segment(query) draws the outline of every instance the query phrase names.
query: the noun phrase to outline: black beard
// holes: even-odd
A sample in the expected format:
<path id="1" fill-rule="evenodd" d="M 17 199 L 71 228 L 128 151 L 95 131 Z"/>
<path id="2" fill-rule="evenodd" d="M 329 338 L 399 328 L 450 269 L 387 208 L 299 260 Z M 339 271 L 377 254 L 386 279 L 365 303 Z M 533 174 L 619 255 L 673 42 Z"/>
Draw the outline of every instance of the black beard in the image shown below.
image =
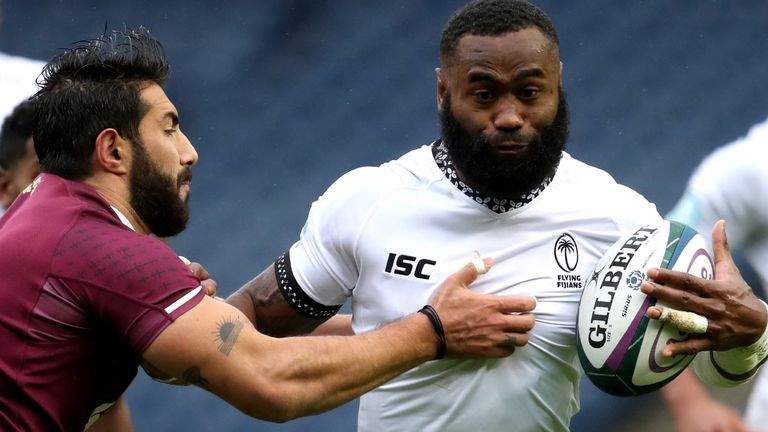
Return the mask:
<path id="1" fill-rule="evenodd" d="M 509 157 L 497 156 L 488 151 L 490 139 L 482 134 L 473 134 L 464 128 L 453 115 L 449 94 L 444 95 L 440 115 L 444 145 L 462 180 L 478 192 L 495 197 L 517 199 L 539 186 L 545 179 L 554 175 L 567 142 L 569 126 L 569 113 L 564 92 L 559 88 L 559 105 L 554 120 L 538 134 L 529 139 L 527 150 L 520 156 Z M 508 132 L 500 131 L 497 138 L 510 137 L 519 141 L 521 137 L 518 132 Z"/>
<path id="2" fill-rule="evenodd" d="M 183 231 L 187 224 L 189 217 L 189 211 L 187 200 L 182 200 L 179 194 L 180 187 L 183 182 L 191 179 L 191 171 L 187 166 L 179 175 L 177 179 L 163 173 L 151 160 L 142 143 L 138 142 L 134 144 L 134 159 L 130 174 L 130 204 L 141 219 L 147 226 L 150 232 L 159 237 L 171 237 Z"/>

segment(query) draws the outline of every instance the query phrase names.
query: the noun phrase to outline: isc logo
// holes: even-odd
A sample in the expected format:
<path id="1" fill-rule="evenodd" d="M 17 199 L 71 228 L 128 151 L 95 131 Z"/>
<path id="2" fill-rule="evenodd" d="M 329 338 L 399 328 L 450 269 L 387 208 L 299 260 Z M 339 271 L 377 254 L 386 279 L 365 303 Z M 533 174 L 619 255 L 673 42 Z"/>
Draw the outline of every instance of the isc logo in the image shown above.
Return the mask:
<path id="1" fill-rule="evenodd" d="M 426 259 L 419 259 L 416 257 L 403 254 L 401 256 L 394 253 L 389 253 L 387 263 L 385 268 L 385 272 L 399 275 L 408 276 L 412 274 L 417 278 L 426 280 L 430 279 L 430 275 L 425 273 L 425 267 L 435 265 L 437 261 Z"/>

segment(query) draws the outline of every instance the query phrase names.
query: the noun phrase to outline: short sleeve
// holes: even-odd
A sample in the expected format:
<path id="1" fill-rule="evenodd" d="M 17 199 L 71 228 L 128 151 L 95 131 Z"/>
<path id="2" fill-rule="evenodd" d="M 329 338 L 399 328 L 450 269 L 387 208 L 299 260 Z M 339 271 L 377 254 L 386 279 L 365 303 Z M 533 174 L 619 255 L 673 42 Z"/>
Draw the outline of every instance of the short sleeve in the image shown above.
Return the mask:
<path id="1" fill-rule="evenodd" d="M 169 324 L 199 303 L 205 294 L 200 282 L 169 247 L 157 239 L 106 224 L 93 223 L 80 225 L 64 236 L 52 263 L 52 272 L 70 287 L 74 287 L 81 303 L 92 309 L 92 315 L 121 334 L 136 352 L 142 353 Z"/>
<path id="2" fill-rule="evenodd" d="M 380 168 L 366 167 L 354 170 L 338 179 L 319 199 L 312 204 L 307 220 L 301 232 L 300 240 L 293 245 L 290 250 L 291 271 L 301 289 L 314 300 L 324 305 L 334 305 L 343 304 L 352 293 L 359 276 L 358 264 L 356 256 L 358 238 L 373 207 L 384 192 L 380 188 L 381 182 L 376 179 L 384 174 Z"/>

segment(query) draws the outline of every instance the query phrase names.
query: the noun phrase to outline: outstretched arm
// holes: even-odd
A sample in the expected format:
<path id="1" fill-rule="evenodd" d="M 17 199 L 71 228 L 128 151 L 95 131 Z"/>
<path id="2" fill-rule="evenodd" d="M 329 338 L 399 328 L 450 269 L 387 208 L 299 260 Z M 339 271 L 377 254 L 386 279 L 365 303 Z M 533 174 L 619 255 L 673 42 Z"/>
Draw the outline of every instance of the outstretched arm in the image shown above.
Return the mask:
<path id="1" fill-rule="evenodd" d="M 206 298 L 166 328 L 143 354 L 144 359 L 163 372 L 209 390 L 249 415 L 273 421 L 282 421 L 327 410 L 352 399 L 415 366 L 435 357 L 439 341 L 434 327 L 423 313 L 415 313 L 399 321 L 357 336 L 327 336 L 275 339 L 257 332 L 241 312 L 227 303 Z M 447 279 L 430 302 L 442 320 L 447 354 L 456 357 L 503 357 L 511 354 L 517 346 L 526 345 L 533 322 L 531 311 L 535 305 L 535 298 L 524 296 L 489 296 L 470 291 L 467 287 L 477 276 L 476 266 L 469 264 Z"/>

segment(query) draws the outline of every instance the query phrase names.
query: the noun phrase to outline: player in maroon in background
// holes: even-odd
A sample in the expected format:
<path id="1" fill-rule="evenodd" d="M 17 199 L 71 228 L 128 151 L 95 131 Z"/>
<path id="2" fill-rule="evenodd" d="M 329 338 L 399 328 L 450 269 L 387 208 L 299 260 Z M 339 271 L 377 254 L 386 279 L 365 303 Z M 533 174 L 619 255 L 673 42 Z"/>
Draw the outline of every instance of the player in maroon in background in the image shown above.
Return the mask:
<path id="1" fill-rule="evenodd" d="M 50 430 L 83 431 L 118 400 L 141 366 L 157 378 L 171 378 L 209 390 L 249 415 L 277 422 L 330 409 L 443 352 L 449 356 L 504 357 L 528 341 L 524 336 L 510 343 L 509 333 L 528 332 L 533 320 L 510 313 L 531 310 L 533 303 L 470 292 L 466 287 L 492 264 L 490 260 L 469 264 L 447 279 L 424 313 L 414 313 L 397 322 L 359 336 L 273 339 L 257 332 L 244 314 L 227 303 L 206 296 L 203 284 L 169 247 L 155 237 L 174 236 L 187 224 L 191 168 L 198 160 L 196 151 L 179 127 L 179 114 L 162 89 L 168 75 L 168 64 L 161 46 L 144 28 L 114 32 L 79 43 L 54 58 L 44 69 L 41 89 L 34 98 L 34 143 L 42 172 L 0 220 L 0 392 L 0 430 Z M 129 416 L 122 430 L 131 430 Z"/>

